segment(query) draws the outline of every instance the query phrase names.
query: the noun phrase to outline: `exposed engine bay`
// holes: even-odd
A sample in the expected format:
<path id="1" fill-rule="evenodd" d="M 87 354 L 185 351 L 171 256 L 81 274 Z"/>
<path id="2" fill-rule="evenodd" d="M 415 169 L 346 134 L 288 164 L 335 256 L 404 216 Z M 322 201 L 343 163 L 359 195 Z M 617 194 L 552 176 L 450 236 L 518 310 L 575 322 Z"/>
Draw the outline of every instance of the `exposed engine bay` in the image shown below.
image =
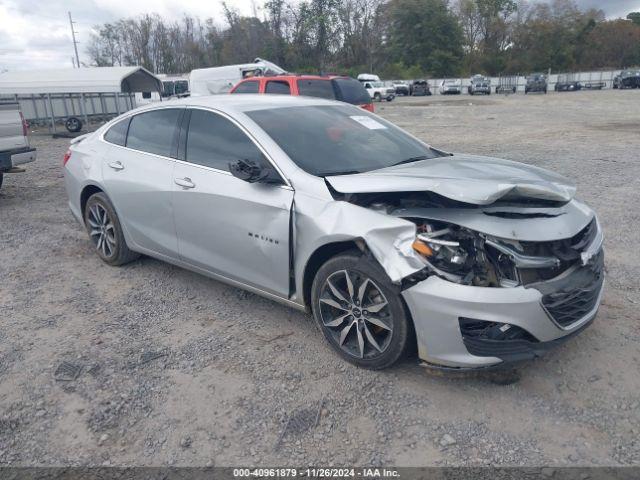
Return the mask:
<path id="1" fill-rule="evenodd" d="M 391 193 L 370 193 L 344 194 L 343 200 L 383 213 L 411 221 L 416 225 L 416 237 L 412 247 L 419 254 L 426 267 L 402 282 L 407 286 L 433 275 L 458 284 L 486 287 L 508 287 L 525 286 L 552 279 L 574 266 L 581 266 L 585 260 L 585 251 L 593 243 L 599 231 L 595 217 L 582 216 L 581 220 L 588 223 L 576 233 L 566 237 L 560 232 L 558 239 L 535 241 L 518 239 L 513 225 L 547 220 L 551 229 L 554 218 L 562 217 L 563 224 L 567 222 L 572 202 L 560 202 L 541 199 L 503 197 L 498 201 L 486 206 L 469 204 L 449 199 L 430 192 L 395 192 Z M 484 226 L 482 230 L 469 228 L 474 222 L 453 222 L 457 218 L 478 218 Z M 509 223 L 510 237 L 501 236 L 500 222 Z"/>

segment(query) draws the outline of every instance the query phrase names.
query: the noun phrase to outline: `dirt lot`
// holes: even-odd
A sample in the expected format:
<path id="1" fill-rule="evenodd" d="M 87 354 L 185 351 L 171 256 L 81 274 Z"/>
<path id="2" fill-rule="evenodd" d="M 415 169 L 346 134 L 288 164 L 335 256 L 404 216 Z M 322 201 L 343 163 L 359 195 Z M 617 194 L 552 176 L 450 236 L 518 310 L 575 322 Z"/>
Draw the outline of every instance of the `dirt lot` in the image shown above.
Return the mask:
<path id="1" fill-rule="evenodd" d="M 640 465 L 640 324 L 639 319 L 640 91 L 607 91 L 523 96 L 400 98 L 392 103 L 375 104 L 379 113 L 437 147 L 453 151 L 499 156 L 550 168 L 577 180 L 579 196 L 598 210 L 606 235 L 608 284 L 602 307 L 594 325 L 555 352 L 523 369 L 519 383 L 501 387 L 481 378 L 450 378 L 433 375 L 410 360 L 389 371 L 372 372 L 349 366 L 330 351 L 309 317 L 264 299 L 146 257 L 122 268 L 107 267 L 92 252 L 85 233 L 68 212 L 60 162 L 68 141 L 36 135 L 39 160 L 25 174 L 6 176 L 0 195 L 0 465 L 394 465 Z M 64 361 L 84 368 L 79 372 L 58 370 Z"/>

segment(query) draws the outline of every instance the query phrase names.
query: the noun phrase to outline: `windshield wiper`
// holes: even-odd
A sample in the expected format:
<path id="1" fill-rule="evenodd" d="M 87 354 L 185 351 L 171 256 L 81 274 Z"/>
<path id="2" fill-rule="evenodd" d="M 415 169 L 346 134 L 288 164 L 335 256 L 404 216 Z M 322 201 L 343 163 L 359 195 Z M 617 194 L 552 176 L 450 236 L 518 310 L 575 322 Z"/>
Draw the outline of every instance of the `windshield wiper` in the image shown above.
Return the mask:
<path id="1" fill-rule="evenodd" d="M 397 166 L 403 164 L 412 163 L 418 161 L 429 159 L 432 157 L 425 155 L 419 155 L 421 156 L 416 156 L 405 159 L 395 163 L 390 166 Z"/>
<path id="2" fill-rule="evenodd" d="M 353 171 L 338 171 L 330 172 L 332 171 L 327 172 L 323 172 L 318 174 L 317 175 L 321 177 L 333 176 L 348 175 L 362 173 L 362 172 L 355 170 L 351 170 Z"/>

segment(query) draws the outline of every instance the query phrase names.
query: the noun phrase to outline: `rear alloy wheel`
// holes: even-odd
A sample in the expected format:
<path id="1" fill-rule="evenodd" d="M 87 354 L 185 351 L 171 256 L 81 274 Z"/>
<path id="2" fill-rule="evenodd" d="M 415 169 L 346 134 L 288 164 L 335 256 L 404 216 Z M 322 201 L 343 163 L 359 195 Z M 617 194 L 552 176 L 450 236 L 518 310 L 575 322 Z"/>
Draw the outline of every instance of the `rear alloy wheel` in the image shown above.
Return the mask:
<path id="1" fill-rule="evenodd" d="M 404 308 L 398 292 L 381 268 L 369 260 L 354 252 L 332 258 L 320 268 L 312 286 L 312 308 L 315 320 L 332 347 L 344 358 L 359 366 L 372 369 L 381 369 L 393 365 L 405 351 L 408 343 L 409 328 Z"/>
<path id="2" fill-rule="evenodd" d="M 103 261 L 110 265 L 117 266 L 127 263 L 137 258 L 140 255 L 131 251 L 126 244 L 119 220 L 111 203 L 104 193 L 96 193 L 88 199 L 85 209 L 85 223 L 90 239 L 96 250 L 96 252 Z"/>

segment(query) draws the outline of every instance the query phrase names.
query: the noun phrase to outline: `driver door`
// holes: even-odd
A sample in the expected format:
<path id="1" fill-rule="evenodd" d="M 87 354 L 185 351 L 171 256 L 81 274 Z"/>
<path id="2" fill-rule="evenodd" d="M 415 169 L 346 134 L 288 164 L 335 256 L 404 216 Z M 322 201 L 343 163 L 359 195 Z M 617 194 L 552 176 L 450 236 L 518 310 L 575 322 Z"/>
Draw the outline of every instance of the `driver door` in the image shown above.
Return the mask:
<path id="1" fill-rule="evenodd" d="M 232 279 L 284 297 L 289 295 L 289 223 L 294 191 L 289 186 L 259 183 L 249 183 L 231 175 L 228 164 L 241 159 L 252 160 L 264 165 L 267 161 L 262 152 L 243 130 L 229 118 L 212 111 L 194 108 L 189 110 L 182 127 L 179 157 L 174 169 L 173 206 L 179 252 L 182 260 L 205 271 Z"/>

